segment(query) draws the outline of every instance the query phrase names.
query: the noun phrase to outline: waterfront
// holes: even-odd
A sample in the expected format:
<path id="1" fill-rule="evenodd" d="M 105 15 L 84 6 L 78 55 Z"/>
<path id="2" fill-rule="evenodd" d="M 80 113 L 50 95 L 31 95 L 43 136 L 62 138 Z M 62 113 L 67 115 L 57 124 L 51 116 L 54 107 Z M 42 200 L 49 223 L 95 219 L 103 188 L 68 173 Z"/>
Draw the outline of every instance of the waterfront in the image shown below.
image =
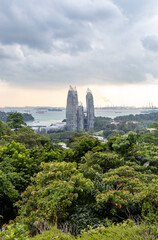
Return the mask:
<path id="1" fill-rule="evenodd" d="M 29 122 L 27 122 L 27 125 L 32 126 L 42 125 L 43 126 L 50 126 L 51 124 L 55 124 L 59 122 L 62 122 L 66 117 L 66 112 L 65 108 L 60 108 L 60 111 L 51 111 L 47 110 L 50 108 L 46 107 L 29 107 L 17 108 L 8 107 L 4 108 L 0 108 L 0 111 L 8 112 L 15 111 L 23 113 L 27 113 L 31 114 L 34 118 L 36 120 Z M 148 113 L 147 109 L 137 108 L 96 108 L 95 111 L 95 116 L 97 117 L 102 116 L 100 117 L 105 117 L 114 118 L 118 116 L 128 115 L 132 114 L 134 115 L 142 113 Z M 158 112 L 158 109 L 155 109 L 155 111 L 157 110 Z"/>

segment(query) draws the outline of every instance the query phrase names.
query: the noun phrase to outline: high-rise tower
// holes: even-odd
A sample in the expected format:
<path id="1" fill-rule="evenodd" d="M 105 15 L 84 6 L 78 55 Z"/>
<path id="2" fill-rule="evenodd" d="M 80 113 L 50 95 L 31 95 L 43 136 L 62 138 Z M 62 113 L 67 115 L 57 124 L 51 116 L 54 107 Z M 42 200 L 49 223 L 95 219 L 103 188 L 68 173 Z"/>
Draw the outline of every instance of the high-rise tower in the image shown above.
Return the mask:
<path id="1" fill-rule="evenodd" d="M 70 85 L 70 88 L 68 94 L 67 100 L 66 115 L 66 124 L 67 130 L 72 131 L 76 131 L 78 130 L 77 125 L 77 117 L 78 113 L 77 115 L 78 109 L 78 97 L 77 92 L 75 88 L 73 89 Z"/>
<path id="2" fill-rule="evenodd" d="M 94 127 L 94 107 L 93 96 L 90 90 L 91 89 L 87 89 L 86 101 L 87 111 L 87 128 L 89 129 L 93 129 Z"/>
<path id="3" fill-rule="evenodd" d="M 78 111 L 77 122 L 77 126 L 78 130 L 83 130 L 84 128 L 84 113 L 82 104 L 80 103 L 78 107 Z"/>
<path id="4" fill-rule="evenodd" d="M 90 90 L 89 89 L 87 90 L 86 101 L 87 108 L 85 113 L 82 104 L 79 104 L 78 106 L 78 97 L 77 93 L 76 88 L 72 88 L 70 85 L 70 88 L 68 92 L 67 100 L 66 113 L 66 127 L 68 131 L 76 131 L 85 129 L 89 130 L 94 128 L 94 109 L 93 96 Z"/>

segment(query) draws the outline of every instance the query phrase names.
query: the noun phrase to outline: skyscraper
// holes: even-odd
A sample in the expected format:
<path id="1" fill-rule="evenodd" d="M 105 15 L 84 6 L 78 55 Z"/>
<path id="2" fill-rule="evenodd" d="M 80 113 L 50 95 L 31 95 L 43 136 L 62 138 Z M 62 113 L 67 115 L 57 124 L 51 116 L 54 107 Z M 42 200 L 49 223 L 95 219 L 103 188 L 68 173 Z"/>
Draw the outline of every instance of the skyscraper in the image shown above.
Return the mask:
<path id="1" fill-rule="evenodd" d="M 93 96 L 90 90 L 89 89 L 87 90 L 86 101 L 87 108 L 85 114 L 84 112 L 82 104 L 78 105 L 78 97 L 77 93 L 76 88 L 72 88 L 70 85 L 70 88 L 68 92 L 67 102 L 66 111 L 66 127 L 68 131 L 76 131 L 85 129 L 89 130 L 94 128 L 94 109 Z"/>
<path id="2" fill-rule="evenodd" d="M 66 124 L 67 130 L 72 131 L 77 131 L 77 119 L 78 103 L 78 97 L 77 92 L 75 88 L 73 89 L 70 85 L 70 88 L 68 92 L 67 102 L 66 113 Z"/>
<path id="3" fill-rule="evenodd" d="M 94 127 L 94 107 L 93 96 L 90 90 L 91 89 L 87 89 L 86 101 L 87 113 L 87 126 L 88 130 L 91 129 L 95 128 Z"/>
<path id="4" fill-rule="evenodd" d="M 77 126 L 78 130 L 83 130 L 84 128 L 84 113 L 82 104 L 80 102 L 80 105 L 78 107 L 78 112 L 77 121 L 78 119 Z"/>

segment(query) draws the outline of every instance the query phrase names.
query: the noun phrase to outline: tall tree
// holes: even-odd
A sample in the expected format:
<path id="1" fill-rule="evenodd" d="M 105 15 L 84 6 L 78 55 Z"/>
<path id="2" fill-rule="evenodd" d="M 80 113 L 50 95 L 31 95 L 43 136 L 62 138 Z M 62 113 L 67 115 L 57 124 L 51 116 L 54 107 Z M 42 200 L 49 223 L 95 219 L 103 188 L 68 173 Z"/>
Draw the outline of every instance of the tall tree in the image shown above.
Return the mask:
<path id="1" fill-rule="evenodd" d="M 24 122 L 24 120 L 23 115 L 20 113 L 16 112 L 14 113 L 9 113 L 9 114 L 6 121 L 9 126 L 10 127 L 16 131 L 23 126 L 27 124 Z"/>

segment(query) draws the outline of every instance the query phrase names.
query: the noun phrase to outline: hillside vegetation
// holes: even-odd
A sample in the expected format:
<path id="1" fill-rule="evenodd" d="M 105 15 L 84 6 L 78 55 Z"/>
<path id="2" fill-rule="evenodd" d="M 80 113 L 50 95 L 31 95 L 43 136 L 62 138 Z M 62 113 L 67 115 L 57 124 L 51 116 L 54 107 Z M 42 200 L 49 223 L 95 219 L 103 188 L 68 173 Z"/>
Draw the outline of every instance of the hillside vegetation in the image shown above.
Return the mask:
<path id="1" fill-rule="evenodd" d="M 7 124 L 0 122 L 0 205 L 2 206 L 0 210 L 0 222 L 1 228 L 0 239 L 35 240 L 41 240 L 58 239 L 62 240 L 73 239 L 91 240 L 95 239 L 99 240 L 122 239 L 158 239 L 158 154 L 158 135 L 151 133 L 139 133 L 129 132 L 123 135 L 117 135 L 111 138 L 106 143 L 102 143 L 97 139 L 84 133 L 72 133 L 69 139 L 69 149 L 64 149 L 57 145 L 53 144 L 49 138 L 34 133 L 31 129 L 26 126 L 21 126 L 12 132 Z"/>

